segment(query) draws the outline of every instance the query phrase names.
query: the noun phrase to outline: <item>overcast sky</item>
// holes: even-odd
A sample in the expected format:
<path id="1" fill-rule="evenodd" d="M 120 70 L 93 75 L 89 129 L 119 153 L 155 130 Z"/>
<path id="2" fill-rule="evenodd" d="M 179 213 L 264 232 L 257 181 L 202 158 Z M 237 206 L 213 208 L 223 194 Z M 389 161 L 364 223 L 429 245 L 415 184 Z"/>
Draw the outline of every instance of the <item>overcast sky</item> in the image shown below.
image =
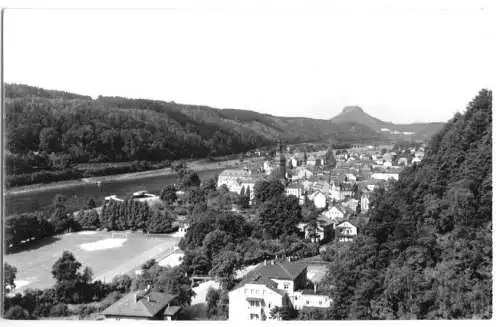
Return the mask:
<path id="1" fill-rule="evenodd" d="M 92 96 L 105 95 L 156 99 L 224 108 L 248 109 L 283 116 L 305 116 L 315 118 L 332 118 L 348 105 L 359 105 L 368 113 L 378 118 L 398 123 L 422 121 L 444 121 L 463 109 L 481 88 L 491 88 L 493 81 L 491 66 L 495 56 L 491 46 L 496 42 L 490 13 L 479 8 L 457 9 L 389 9 L 299 10 L 282 8 L 271 10 L 191 10 L 8 10 L 4 17 L 4 77 L 6 82 L 23 83 L 46 88 L 64 90 Z"/>

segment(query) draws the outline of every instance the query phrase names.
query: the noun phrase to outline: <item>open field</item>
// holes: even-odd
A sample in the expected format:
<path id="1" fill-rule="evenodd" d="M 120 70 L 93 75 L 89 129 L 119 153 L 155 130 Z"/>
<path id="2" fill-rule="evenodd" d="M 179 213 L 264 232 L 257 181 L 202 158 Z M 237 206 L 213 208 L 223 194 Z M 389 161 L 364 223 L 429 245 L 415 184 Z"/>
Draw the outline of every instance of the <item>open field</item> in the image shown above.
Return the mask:
<path id="1" fill-rule="evenodd" d="M 152 236 L 147 238 L 140 233 L 100 232 L 83 232 L 66 234 L 43 240 L 29 249 L 16 253 L 6 255 L 5 261 L 17 268 L 16 291 L 28 288 L 44 288 L 51 287 L 55 281 L 52 277 L 51 272 L 52 265 L 62 254 L 65 249 L 72 252 L 78 261 L 82 263 L 82 269 L 86 266 L 90 267 L 94 274 L 94 279 L 99 279 L 108 282 L 112 280 L 113 276 L 133 271 L 146 261 L 153 258 L 159 260 L 163 259 L 176 249 L 180 238 L 164 235 Z"/>

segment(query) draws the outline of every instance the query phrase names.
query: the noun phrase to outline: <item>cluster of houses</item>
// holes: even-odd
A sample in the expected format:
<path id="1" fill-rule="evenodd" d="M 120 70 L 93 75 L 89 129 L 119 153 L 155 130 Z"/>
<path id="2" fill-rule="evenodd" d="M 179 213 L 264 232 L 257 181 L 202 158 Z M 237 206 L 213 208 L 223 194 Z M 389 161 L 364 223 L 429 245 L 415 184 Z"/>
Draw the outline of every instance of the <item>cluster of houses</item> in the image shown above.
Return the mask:
<path id="1" fill-rule="evenodd" d="M 406 165 L 420 162 L 423 158 L 425 151 L 425 146 L 393 151 L 393 145 L 371 146 L 357 146 L 339 153 L 335 153 L 330 146 L 329 150 L 312 153 L 307 153 L 303 151 L 295 153 L 285 153 L 281 144 L 279 144 L 274 159 L 267 160 L 259 167 L 224 170 L 218 177 L 218 188 L 224 185 L 232 192 L 240 193 L 249 189 L 251 202 L 253 198 L 255 184 L 266 179 L 277 178 L 284 182 L 286 194 L 296 196 L 302 206 L 307 201 L 311 201 L 321 213 L 317 220 L 319 225 L 314 228 L 304 222 L 297 226 L 306 238 L 310 238 L 315 242 L 325 243 L 335 239 L 341 242 L 350 241 L 357 235 L 357 227 L 350 221 L 351 217 L 366 213 L 369 209 L 369 201 L 370 195 L 376 188 L 385 186 L 390 180 L 399 180 L 399 174 Z"/>
<path id="2" fill-rule="evenodd" d="M 302 221 L 297 226 L 304 236 L 314 242 L 327 243 L 333 240 L 340 242 L 350 242 L 358 235 L 358 228 L 352 218 L 368 213 L 370 203 L 370 195 L 376 188 L 384 187 L 392 180 L 398 180 L 400 171 L 407 165 L 417 163 L 423 159 L 425 147 L 392 151 L 393 145 L 375 147 L 359 145 L 337 154 L 330 147 L 327 151 L 311 152 L 285 153 L 279 143 L 275 158 L 266 161 L 258 167 L 223 170 L 218 177 L 217 187 L 226 186 L 228 190 L 239 194 L 243 191 L 250 193 L 250 203 L 254 201 L 254 187 L 259 181 L 276 178 L 284 182 L 286 194 L 296 196 L 301 205 L 313 205 L 320 213 L 315 226 Z M 229 293 L 229 321 L 252 320 L 266 320 L 273 319 L 272 309 L 276 307 L 290 306 L 297 310 L 308 308 L 326 308 L 332 305 L 332 300 L 329 296 L 318 291 L 316 286 L 320 279 L 314 281 L 312 265 L 302 262 L 277 262 L 273 260 L 267 260 L 245 276 Z M 180 308 L 174 295 L 152 292 L 147 289 L 143 291 L 131 293 L 118 301 L 102 313 L 107 319 L 136 319 L 173 320 L 177 319 Z M 132 197 L 139 201 L 157 201 L 150 193 L 138 192 Z M 181 225 L 182 233 L 187 229 L 189 225 Z"/>

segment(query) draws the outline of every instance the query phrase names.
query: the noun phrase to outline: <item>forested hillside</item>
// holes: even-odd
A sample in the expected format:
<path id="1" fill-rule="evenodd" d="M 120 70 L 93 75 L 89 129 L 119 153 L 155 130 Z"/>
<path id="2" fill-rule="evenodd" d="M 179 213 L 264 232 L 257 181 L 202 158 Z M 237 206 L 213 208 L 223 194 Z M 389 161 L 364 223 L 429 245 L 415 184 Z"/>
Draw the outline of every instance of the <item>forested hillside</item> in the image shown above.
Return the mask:
<path id="1" fill-rule="evenodd" d="M 100 96 L 95 100 L 87 96 L 14 84 L 6 84 L 6 132 L 7 150 L 6 157 L 7 187 L 13 186 L 114 173 L 120 173 L 161 167 L 172 160 L 224 155 L 245 152 L 251 149 L 273 144 L 279 139 L 289 143 L 297 143 L 307 141 L 331 141 L 337 143 L 386 140 L 384 136 L 363 125 L 353 123 L 336 124 L 329 121 L 306 118 L 294 118 L 276 117 L 247 110 L 219 109 L 202 106 L 177 104 L 173 102 Z M 80 171 L 73 167 L 80 163 L 113 163 L 128 162 L 129 164 L 98 170 Z"/>
<path id="2" fill-rule="evenodd" d="M 395 183 L 387 190 L 380 190 L 375 193 L 370 206 L 370 220 L 368 226 L 350 248 L 338 251 L 323 287 L 329 290 L 334 300 L 334 305 L 328 313 L 330 319 L 430 319 L 491 318 L 492 311 L 492 91 L 482 90 L 468 106 L 465 113 L 455 115 L 431 141 L 425 159 L 418 165 L 406 169 Z"/>

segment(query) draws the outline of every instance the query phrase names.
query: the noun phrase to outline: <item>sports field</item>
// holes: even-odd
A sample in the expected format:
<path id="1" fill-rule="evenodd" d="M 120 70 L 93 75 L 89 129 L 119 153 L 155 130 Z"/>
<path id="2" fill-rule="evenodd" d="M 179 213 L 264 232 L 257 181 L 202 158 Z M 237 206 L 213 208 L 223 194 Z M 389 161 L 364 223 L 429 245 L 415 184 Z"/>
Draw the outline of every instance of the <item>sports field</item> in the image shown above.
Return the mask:
<path id="1" fill-rule="evenodd" d="M 161 261 L 176 249 L 180 238 L 166 235 L 151 236 L 147 238 L 141 233 L 130 233 L 94 231 L 85 231 L 83 232 L 71 233 L 57 236 L 52 239 L 42 240 L 40 244 L 36 244 L 29 249 L 16 253 L 8 254 L 4 260 L 17 268 L 16 283 L 16 292 L 28 288 L 45 288 L 53 286 L 55 281 L 51 274 L 51 268 L 54 262 L 62 255 L 63 251 L 67 250 L 73 253 L 78 261 L 82 263 L 82 269 L 86 266 L 90 267 L 94 274 L 94 278 L 109 282 L 115 275 L 127 273 L 135 270 L 146 261 L 153 258 Z"/>

